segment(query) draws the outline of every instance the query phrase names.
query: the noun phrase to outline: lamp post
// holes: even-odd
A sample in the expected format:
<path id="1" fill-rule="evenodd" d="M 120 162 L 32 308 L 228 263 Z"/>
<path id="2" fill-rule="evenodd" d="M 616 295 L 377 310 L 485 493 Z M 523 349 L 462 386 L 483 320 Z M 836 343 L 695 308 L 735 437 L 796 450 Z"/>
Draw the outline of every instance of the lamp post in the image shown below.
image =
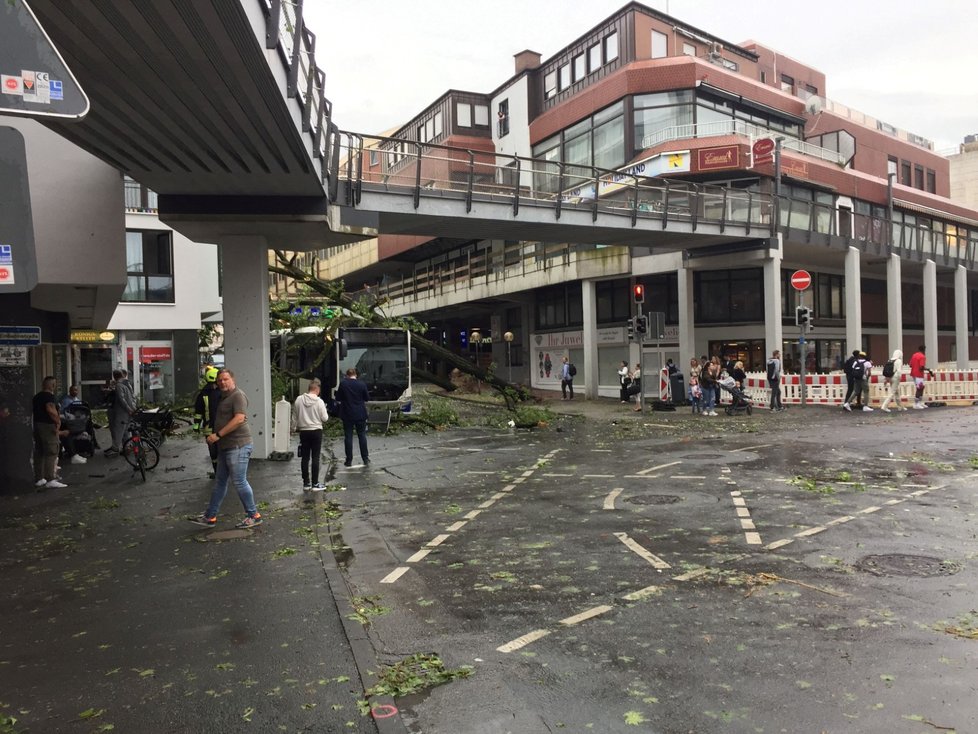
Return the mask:
<path id="1" fill-rule="evenodd" d="M 512 371 L 511 350 L 511 346 L 515 335 L 511 331 L 507 331 L 503 334 L 503 338 L 506 344 L 507 350 L 508 380 L 511 385 L 512 383 Z"/>
<path id="2" fill-rule="evenodd" d="M 480 347 L 482 335 L 478 328 L 473 328 L 470 333 L 470 341 L 475 344 L 476 358 L 475 363 L 477 368 L 479 367 Z M 481 393 L 481 380 L 477 375 L 477 383 L 479 392 Z"/>

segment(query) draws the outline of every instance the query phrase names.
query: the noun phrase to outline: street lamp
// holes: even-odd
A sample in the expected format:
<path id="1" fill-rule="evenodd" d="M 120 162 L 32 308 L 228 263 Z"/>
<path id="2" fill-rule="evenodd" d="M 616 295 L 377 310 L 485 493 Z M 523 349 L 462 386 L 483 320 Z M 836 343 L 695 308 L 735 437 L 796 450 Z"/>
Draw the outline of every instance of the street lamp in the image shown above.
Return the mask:
<path id="1" fill-rule="evenodd" d="M 475 344 L 476 358 L 475 363 L 477 369 L 479 366 L 480 350 L 480 346 L 482 338 L 482 335 L 478 328 L 472 328 L 470 335 L 470 342 Z M 477 383 L 479 392 L 481 392 L 481 380 L 477 375 Z"/>
<path id="2" fill-rule="evenodd" d="M 503 335 L 503 338 L 506 343 L 507 351 L 508 379 L 509 383 L 512 383 L 512 371 L 511 350 L 511 346 L 515 335 L 510 331 L 506 331 Z"/>

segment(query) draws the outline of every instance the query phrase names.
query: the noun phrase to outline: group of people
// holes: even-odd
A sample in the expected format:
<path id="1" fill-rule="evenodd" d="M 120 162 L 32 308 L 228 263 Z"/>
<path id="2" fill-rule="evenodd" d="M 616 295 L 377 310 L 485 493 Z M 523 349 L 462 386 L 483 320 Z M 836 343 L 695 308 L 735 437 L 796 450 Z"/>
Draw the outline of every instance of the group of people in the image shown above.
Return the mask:
<path id="1" fill-rule="evenodd" d="M 856 349 L 844 364 L 843 369 L 846 376 L 847 390 L 842 408 L 850 412 L 854 410 L 872 413 L 873 408 L 869 406 L 869 394 L 873 364 L 866 352 Z M 883 412 L 891 412 L 891 403 L 894 410 L 908 410 L 903 404 L 900 389 L 902 377 L 903 359 L 903 350 L 896 349 L 889 360 L 882 366 L 883 388 L 885 397 L 880 408 Z M 934 374 L 926 365 L 926 346 L 920 345 L 909 361 L 910 377 L 914 382 L 914 400 L 913 409 L 924 409 L 928 407 L 924 399 L 927 376 Z"/>
<path id="2" fill-rule="evenodd" d="M 708 357 L 704 355 L 699 358 L 692 357 L 689 364 L 687 396 L 692 407 L 692 413 L 707 416 L 717 416 L 716 408 L 721 402 L 721 385 L 725 384 L 735 400 L 746 400 L 744 391 L 747 378 L 743 362 L 739 360 L 728 360 L 724 363 L 718 356 Z"/>
<path id="3" fill-rule="evenodd" d="M 632 398 L 641 393 L 641 379 L 642 375 L 640 362 L 635 364 L 634 370 L 629 370 L 627 361 L 622 361 L 618 370 L 618 374 L 620 382 L 620 399 L 623 404 L 630 403 Z M 642 406 L 636 405 L 634 411 L 640 411 Z"/>

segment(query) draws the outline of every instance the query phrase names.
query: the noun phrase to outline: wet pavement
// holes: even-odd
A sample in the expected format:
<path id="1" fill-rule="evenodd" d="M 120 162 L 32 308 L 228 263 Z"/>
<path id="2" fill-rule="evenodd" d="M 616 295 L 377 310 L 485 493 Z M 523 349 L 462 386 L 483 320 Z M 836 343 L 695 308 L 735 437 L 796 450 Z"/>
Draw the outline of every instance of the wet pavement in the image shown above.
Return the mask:
<path id="1" fill-rule="evenodd" d="M 252 477 L 259 501 L 268 502 L 263 528 L 221 541 L 181 518 L 199 509 L 208 492 L 200 447 L 186 439 L 169 441 L 152 481 L 142 486 L 117 464 L 101 478 L 104 459 L 93 460 L 65 492 L 0 497 L 0 572 L 12 594 L 0 601 L 0 700 L 28 731 L 95 731 L 108 722 L 118 731 L 371 731 L 373 727 L 429 734 L 573 732 L 978 732 L 978 613 L 975 599 L 977 414 L 973 407 L 856 415 L 819 407 L 705 419 L 685 411 L 636 413 L 614 401 L 550 402 L 558 416 L 547 427 L 526 431 L 484 426 L 371 438 L 372 467 L 336 468 L 327 493 L 303 499 L 295 463 L 257 462 Z M 448 668 L 469 674 L 417 695 L 373 700 L 379 723 L 356 710 L 377 669 L 418 653 L 437 655 Z M 221 530 L 232 528 L 241 506 L 229 495 Z"/>

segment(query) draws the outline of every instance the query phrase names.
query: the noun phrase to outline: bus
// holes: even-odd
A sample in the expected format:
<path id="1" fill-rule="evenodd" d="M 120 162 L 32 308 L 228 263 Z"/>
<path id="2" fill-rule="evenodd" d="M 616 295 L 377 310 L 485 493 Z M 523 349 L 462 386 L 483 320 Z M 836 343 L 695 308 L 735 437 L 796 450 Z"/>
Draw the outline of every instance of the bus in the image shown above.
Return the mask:
<path id="1" fill-rule="evenodd" d="M 334 341 L 323 343 L 321 327 L 303 327 L 293 331 L 273 333 L 272 353 L 279 367 L 291 373 L 319 377 L 323 386 L 323 397 L 329 405 L 348 368 L 355 368 L 359 379 L 367 385 L 371 398 L 368 408 L 410 412 L 412 399 L 412 367 L 413 355 L 410 332 L 406 329 L 361 327 L 346 327 L 338 329 Z M 295 392 L 299 392 L 298 379 L 293 386 Z M 323 348 L 329 350 L 323 355 Z"/>

